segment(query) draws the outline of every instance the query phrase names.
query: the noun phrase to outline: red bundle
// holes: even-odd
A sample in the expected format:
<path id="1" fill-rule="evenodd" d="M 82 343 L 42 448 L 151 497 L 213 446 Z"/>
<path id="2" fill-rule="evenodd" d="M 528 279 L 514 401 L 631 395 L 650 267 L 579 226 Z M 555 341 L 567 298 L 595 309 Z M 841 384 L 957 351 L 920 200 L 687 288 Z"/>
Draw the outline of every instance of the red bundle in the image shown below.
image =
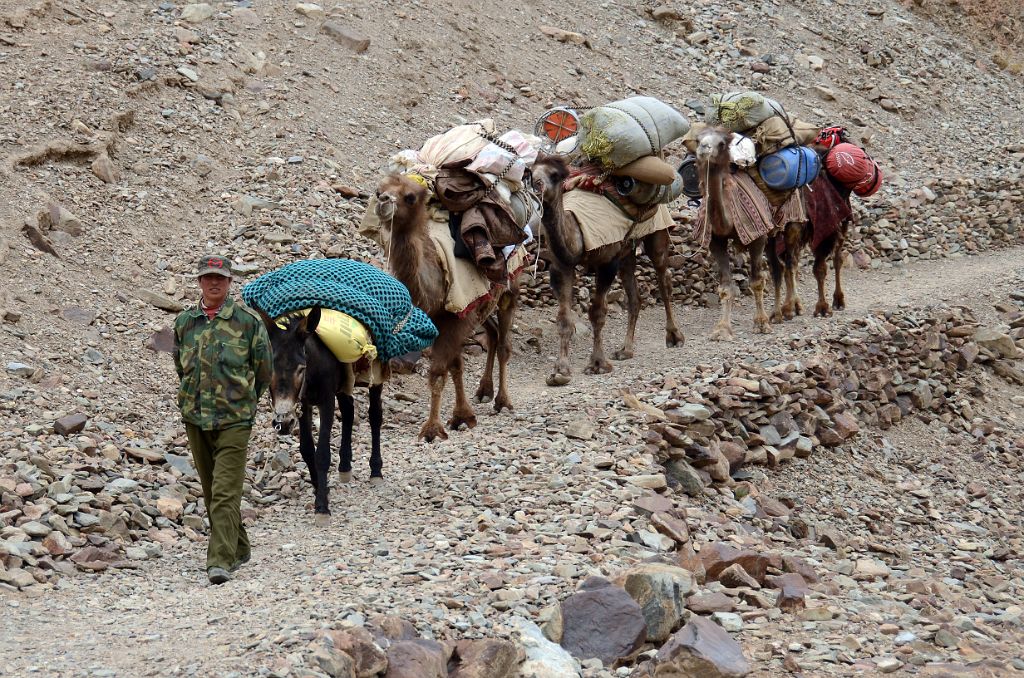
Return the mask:
<path id="1" fill-rule="evenodd" d="M 825 127 L 820 131 L 813 143 L 817 145 L 821 145 L 827 149 L 831 149 L 838 144 L 846 142 L 849 136 L 846 128 L 841 126 Z"/>
<path id="2" fill-rule="evenodd" d="M 848 143 L 839 143 L 829 150 L 825 158 L 825 167 L 829 174 L 839 183 L 861 197 L 867 197 L 877 192 L 881 185 L 883 177 L 879 166 L 864 150 L 855 145 Z"/>

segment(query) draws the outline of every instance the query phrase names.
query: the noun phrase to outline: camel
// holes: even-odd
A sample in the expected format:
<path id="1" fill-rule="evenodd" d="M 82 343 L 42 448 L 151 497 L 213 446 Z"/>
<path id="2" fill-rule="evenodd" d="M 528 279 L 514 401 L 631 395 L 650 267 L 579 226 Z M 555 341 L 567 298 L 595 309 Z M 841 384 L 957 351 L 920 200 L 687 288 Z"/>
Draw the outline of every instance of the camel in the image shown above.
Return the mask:
<path id="1" fill-rule="evenodd" d="M 507 364 L 511 354 L 510 333 L 519 293 L 516 281 L 503 288 L 488 303 L 480 304 L 461 317 L 445 309 L 446 278 L 429 232 L 427 205 L 429 194 L 425 186 L 401 175 L 391 175 L 384 178 L 377 187 L 375 212 L 382 224 L 391 224 L 390 257 L 391 273 L 407 287 L 414 304 L 426 312 L 438 329 L 438 336 L 430 350 L 429 384 L 431 393 L 430 412 L 418 435 L 428 442 L 448 437 L 440 417 L 441 400 L 445 387 L 446 375 L 451 374 L 456 398 L 451 418 L 446 422 L 450 430 L 458 430 L 462 425 L 472 429 L 476 424 L 475 411 L 466 396 L 463 379 L 463 344 L 482 325 L 488 336 L 485 368 L 475 396 L 478 403 L 493 399 L 494 412 L 514 409 L 507 388 Z M 495 397 L 492 376 L 496 356 L 499 368 L 499 387 Z M 497 322 L 488 322 L 495 313 Z"/>
<path id="2" fill-rule="evenodd" d="M 749 253 L 751 266 L 750 287 L 755 300 L 754 331 L 759 334 L 772 332 L 763 302 L 765 283 L 762 272 L 763 254 L 768 239 L 767 234 L 754 238 L 744 246 L 740 243 L 738 231 L 744 224 L 734 223 L 726 206 L 726 176 L 730 170 L 729 147 L 734 134 L 725 128 L 715 127 L 706 129 L 699 134 L 696 155 L 704 199 L 706 227 L 710 229 L 710 250 L 716 262 L 719 275 L 719 296 L 721 301 L 722 313 L 710 336 L 711 340 L 733 340 L 735 336 L 731 327 L 732 306 L 739 293 L 732 279 L 729 245 L 731 240 L 739 248 Z"/>
<path id="3" fill-rule="evenodd" d="M 636 242 L 631 240 L 607 245 L 589 251 L 585 249 L 582 232 L 575 215 L 563 209 L 563 182 L 570 175 L 565 160 L 558 156 L 541 154 L 532 168 L 533 187 L 541 194 L 544 207 L 542 221 L 545 246 L 540 255 L 548 263 L 551 286 L 558 301 L 559 354 L 554 370 L 547 380 L 549 386 L 565 385 L 571 381 L 569 352 L 575 326 L 572 316 L 572 309 L 577 267 L 596 272 L 596 290 L 593 295 L 588 313 L 593 333 L 592 353 L 585 372 L 589 374 L 609 373 L 613 367 L 604 355 L 602 332 L 607 316 L 607 294 L 617 274 L 625 291 L 628 315 L 627 329 L 623 347 L 611 355 L 613 361 L 633 358 L 635 330 L 640 308 L 640 296 L 635 276 L 636 256 Z M 670 249 L 668 230 L 660 230 L 643 238 L 643 246 L 656 271 L 660 295 L 666 311 L 666 346 L 682 346 L 686 338 L 674 320 L 672 304 L 672 284 L 667 262 Z"/>
<path id="4" fill-rule="evenodd" d="M 784 240 L 784 250 L 780 257 L 773 244 L 768 247 L 768 259 L 775 290 L 775 304 L 771 322 L 780 323 L 802 313 L 802 306 L 796 287 L 801 251 L 805 246 L 811 248 L 814 258 L 813 271 L 817 285 L 818 297 L 813 314 L 815 318 L 831 316 L 833 310 L 845 309 L 845 297 L 842 287 L 841 275 L 843 260 L 843 247 L 853 213 L 849 201 L 851 191 L 823 175 L 808 187 L 800 188 L 801 196 L 808 208 L 808 221 L 787 224 L 781 236 Z M 835 286 L 831 308 L 825 298 L 825 279 L 830 256 L 835 270 Z M 827 234 L 815 243 L 815 228 L 827 228 Z M 786 291 L 785 303 L 781 303 L 781 287 L 784 276 Z M 814 223 L 815 219 L 832 220 L 832 224 Z M 815 208 L 822 203 L 827 203 L 824 211 Z"/>

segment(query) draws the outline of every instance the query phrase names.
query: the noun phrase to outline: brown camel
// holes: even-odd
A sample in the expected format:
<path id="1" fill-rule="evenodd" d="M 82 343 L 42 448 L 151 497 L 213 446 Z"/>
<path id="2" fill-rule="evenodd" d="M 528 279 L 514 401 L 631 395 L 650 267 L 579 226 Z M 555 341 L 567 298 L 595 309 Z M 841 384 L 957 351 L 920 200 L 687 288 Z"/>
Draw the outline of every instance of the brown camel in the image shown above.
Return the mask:
<path id="1" fill-rule="evenodd" d="M 423 185 L 399 175 L 391 175 L 383 179 L 377 187 L 375 212 L 382 224 L 390 224 L 390 272 L 408 288 L 414 304 L 426 312 L 437 327 L 439 334 L 431 349 L 429 375 L 431 395 L 430 413 L 420 432 L 420 437 L 428 441 L 448 438 L 440 417 L 441 400 L 447 376 L 450 372 L 455 389 L 456 400 L 448 427 L 453 431 L 464 425 L 472 429 L 476 424 L 475 411 L 466 396 L 463 380 L 463 344 L 482 324 L 488 336 L 486 364 L 476 395 L 479 403 L 494 399 L 494 410 L 513 409 L 507 388 L 507 365 L 511 352 L 509 335 L 519 293 L 518 286 L 514 281 L 507 287 L 502 287 L 489 303 L 481 304 L 461 317 L 445 309 L 446 285 L 445 274 L 428 230 L 427 202 L 429 194 Z M 499 367 L 499 389 L 495 398 L 492 376 L 496 354 Z M 496 310 L 497 322 L 486 322 Z"/>
<path id="2" fill-rule="evenodd" d="M 755 302 L 754 329 L 756 333 L 771 333 L 771 327 L 763 303 L 765 283 L 762 273 L 763 254 L 768 239 L 766 235 L 752 239 L 745 247 L 739 240 L 738 229 L 742 224 L 734 223 L 725 205 L 726 195 L 726 176 L 730 170 L 729 146 L 733 138 L 733 133 L 723 128 L 707 128 L 699 134 L 696 154 L 704 201 L 706 227 L 710 229 L 710 250 L 716 262 L 719 275 L 719 294 L 723 314 L 710 335 L 711 340 L 731 340 L 735 338 L 731 326 L 732 305 L 739 293 L 732 279 L 729 245 L 730 241 L 749 253 L 751 266 L 750 286 Z"/>
<path id="3" fill-rule="evenodd" d="M 817 285 L 818 297 L 813 316 L 818 317 L 831 316 L 833 308 L 839 310 L 845 309 L 845 296 L 842 288 L 841 275 L 843 260 L 843 247 L 853 214 L 850 204 L 850 190 L 833 181 L 824 173 L 808 187 L 799 189 L 807 208 L 808 220 L 802 223 L 789 223 L 778 237 L 784 238 L 783 251 L 779 256 L 774 243 L 768 245 L 768 259 L 775 290 L 775 304 L 772 321 L 778 323 L 791 319 L 803 311 L 796 286 L 801 253 L 804 247 L 811 248 L 814 258 L 813 271 Z M 835 286 L 831 309 L 825 297 L 825 280 L 830 256 L 835 270 Z M 785 303 L 780 303 L 783 276 L 785 278 L 786 294 Z"/>
<path id="4" fill-rule="evenodd" d="M 635 276 L 636 256 L 636 242 L 631 240 L 607 245 L 589 251 L 585 249 L 582 232 L 575 216 L 563 209 L 563 182 L 570 175 L 565 160 L 558 156 L 542 154 L 535 163 L 532 172 L 534 186 L 543 198 L 543 248 L 540 256 L 548 262 L 552 289 L 558 301 L 559 355 L 554 370 L 547 380 L 549 386 L 566 385 L 571 379 L 569 356 L 570 345 L 575 329 L 572 312 L 577 266 L 596 272 L 596 290 L 592 297 L 589 313 L 593 334 L 593 347 L 586 374 L 608 373 L 612 368 L 603 351 L 602 333 L 607 313 L 607 294 L 617 274 L 625 291 L 628 315 L 628 322 L 623 348 L 610 356 L 615 360 L 631 359 L 634 354 L 634 335 L 640 308 L 640 296 Z M 672 285 L 667 263 L 670 247 L 668 230 L 660 230 L 643 238 L 644 249 L 656 271 L 660 294 L 666 313 L 666 344 L 671 347 L 684 344 L 684 336 L 675 323 L 672 306 Z"/>

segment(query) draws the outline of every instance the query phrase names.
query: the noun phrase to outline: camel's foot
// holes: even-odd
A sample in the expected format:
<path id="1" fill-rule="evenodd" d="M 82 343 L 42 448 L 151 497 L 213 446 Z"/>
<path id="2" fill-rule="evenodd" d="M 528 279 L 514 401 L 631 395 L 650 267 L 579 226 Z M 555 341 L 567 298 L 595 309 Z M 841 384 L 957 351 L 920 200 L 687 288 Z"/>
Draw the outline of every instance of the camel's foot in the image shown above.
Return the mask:
<path id="1" fill-rule="evenodd" d="M 549 386 L 563 386 L 569 384 L 571 381 L 571 373 L 568 371 L 562 371 L 557 369 L 549 375 L 546 380 L 546 384 Z"/>
<path id="2" fill-rule="evenodd" d="M 796 298 L 793 305 L 793 309 L 796 316 L 799 316 L 803 314 L 803 308 L 801 300 L 799 298 Z"/>
<path id="3" fill-rule="evenodd" d="M 628 351 L 624 348 L 616 351 L 612 354 L 611 359 L 616 361 L 620 361 L 632 359 L 634 356 L 634 352 L 631 350 Z"/>
<path id="4" fill-rule="evenodd" d="M 677 328 L 671 328 L 666 331 L 666 347 L 682 347 L 685 343 L 685 337 L 683 332 Z"/>
<path id="5" fill-rule="evenodd" d="M 718 323 L 712 331 L 709 338 L 714 341 L 732 341 L 736 338 L 728 324 Z"/>
<path id="6" fill-rule="evenodd" d="M 475 427 L 477 423 L 475 413 L 456 414 L 454 413 L 447 423 L 448 428 L 453 431 L 457 430 L 464 425 L 465 425 L 467 429 L 471 429 Z"/>
<path id="7" fill-rule="evenodd" d="M 345 484 L 351 483 L 353 475 L 351 471 L 339 471 L 339 482 Z"/>
<path id="8" fill-rule="evenodd" d="M 767 314 L 762 314 L 754 317 L 754 332 L 760 334 L 769 334 L 773 332 Z"/>
<path id="9" fill-rule="evenodd" d="M 494 413 L 500 413 L 504 408 L 512 412 L 514 409 L 511 399 L 507 393 L 499 393 L 497 397 L 494 401 Z"/>
<path id="10" fill-rule="evenodd" d="M 771 317 L 771 322 L 774 324 L 779 324 L 783 323 L 787 319 L 781 310 L 775 310 Z"/>
<path id="11" fill-rule="evenodd" d="M 832 315 L 832 312 L 827 302 L 820 301 L 816 303 L 814 313 L 814 317 L 828 317 Z"/>
<path id="12" fill-rule="evenodd" d="M 494 397 L 494 393 L 493 384 L 491 383 L 482 382 L 479 386 L 475 394 L 474 399 L 474 403 L 486 403 L 491 401 Z"/>
<path id="13" fill-rule="evenodd" d="M 838 292 L 834 293 L 833 300 L 833 308 L 836 310 L 844 310 L 846 307 L 845 302 L 845 298 L 844 293 Z"/>
<path id="14" fill-rule="evenodd" d="M 331 517 L 329 513 L 316 513 L 314 516 L 314 523 L 315 527 L 320 528 L 324 528 L 329 527 L 331 521 Z"/>
<path id="15" fill-rule="evenodd" d="M 604 374 L 612 372 L 613 367 L 608 360 L 602 359 L 592 358 L 589 364 L 584 370 L 586 374 Z"/>
<path id="16" fill-rule="evenodd" d="M 791 320 L 795 317 L 795 311 L 793 303 L 783 304 L 781 311 L 782 318 L 786 321 Z"/>
<path id="17" fill-rule="evenodd" d="M 384 478 L 381 476 L 375 476 L 370 478 L 370 484 L 373 486 L 380 486 L 384 484 Z"/>
<path id="18" fill-rule="evenodd" d="M 434 441 L 436 439 L 445 440 L 449 437 L 440 421 L 428 421 L 422 426 L 419 437 L 429 443 Z"/>

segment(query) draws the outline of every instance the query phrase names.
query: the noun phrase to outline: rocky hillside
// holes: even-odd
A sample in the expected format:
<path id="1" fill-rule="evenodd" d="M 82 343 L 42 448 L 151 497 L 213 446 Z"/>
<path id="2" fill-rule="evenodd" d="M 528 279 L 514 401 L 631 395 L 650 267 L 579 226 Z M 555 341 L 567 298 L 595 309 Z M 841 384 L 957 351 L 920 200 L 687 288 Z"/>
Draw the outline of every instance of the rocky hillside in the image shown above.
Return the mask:
<path id="1" fill-rule="evenodd" d="M 0 508 L 0 603 L 22 614 L 4 615 L 0 675 L 46 666 L 55 674 L 132 675 L 144 660 L 153 673 L 239 674 L 297 676 L 853 675 L 1005 675 L 1022 668 L 1021 478 L 1024 316 L 1020 261 L 1024 231 L 1024 86 L 1019 67 L 1019 7 L 996 3 L 840 2 L 495 3 L 369 0 L 329 3 L 0 0 Z M 435 447 L 414 441 L 427 399 L 420 374 L 399 376 L 387 390 L 386 488 L 332 488 L 339 516 L 328 532 L 310 531 L 309 490 L 294 443 L 257 426 L 243 512 L 257 544 L 253 564 L 228 588 L 207 590 L 198 567 L 205 544 L 204 510 L 174 403 L 175 379 L 160 331 L 196 294 L 190 272 L 201 253 L 226 252 L 246 279 L 301 257 L 381 255 L 354 230 L 387 156 L 462 121 L 492 116 L 500 128 L 528 129 L 551 104 L 592 105 L 634 94 L 656 95 L 698 120 L 710 94 L 738 89 L 764 90 L 808 122 L 845 125 L 886 169 L 883 191 L 857 206 L 859 220 L 851 234 L 846 315 L 796 320 L 766 337 L 751 334 L 745 305 L 736 345 L 711 344 L 709 261 L 689 238 L 690 209 L 676 204 L 673 268 L 687 347 L 665 350 L 659 309 L 644 310 L 637 360 L 557 391 L 543 387 L 556 336 L 543 277 L 529 284 L 515 339 L 514 414 L 491 418 Z M 573 358 L 581 366 L 588 338 L 583 318 Z M 606 342 L 617 342 L 624 322 L 613 313 Z M 51 642 L 58 622 L 70 641 Z"/>

